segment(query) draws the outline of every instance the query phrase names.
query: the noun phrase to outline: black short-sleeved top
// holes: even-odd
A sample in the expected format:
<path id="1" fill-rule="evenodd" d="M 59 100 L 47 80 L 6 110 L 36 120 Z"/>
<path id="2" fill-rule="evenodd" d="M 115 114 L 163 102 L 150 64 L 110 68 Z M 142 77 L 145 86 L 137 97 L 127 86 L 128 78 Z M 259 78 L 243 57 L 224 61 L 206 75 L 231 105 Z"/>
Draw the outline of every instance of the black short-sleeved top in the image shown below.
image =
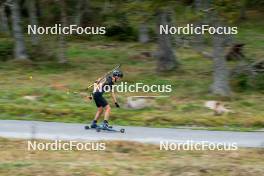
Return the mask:
<path id="1" fill-rule="evenodd" d="M 114 81 L 113 83 L 112 78 L 113 77 L 109 76 L 105 79 L 107 80 L 103 83 L 102 88 L 103 89 L 99 90 L 97 89 L 94 93 L 98 94 L 98 93 L 102 94 L 106 91 L 104 91 L 107 85 L 108 87 L 109 85 L 110 90 L 112 90 L 112 86 L 114 85 Z"/>

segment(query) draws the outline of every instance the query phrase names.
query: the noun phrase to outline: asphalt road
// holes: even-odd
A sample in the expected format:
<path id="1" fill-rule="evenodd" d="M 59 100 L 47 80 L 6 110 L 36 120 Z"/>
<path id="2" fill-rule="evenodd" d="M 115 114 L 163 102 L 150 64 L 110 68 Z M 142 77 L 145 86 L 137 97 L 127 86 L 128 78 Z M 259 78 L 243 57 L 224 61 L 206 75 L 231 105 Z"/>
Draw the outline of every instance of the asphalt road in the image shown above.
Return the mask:
<path id="1" fill-rule="evenodd" d="M 94 130 L 85 130 L 84 128 L 85 124 L 67 123 L 48 122 L 32 121 L 4 120 L 0 120 L 0 136 L 3 137 L 12 138 L 29 139 L 33 138 L 37 139 L 60 140 L 92 141 L 105 140 L 116 140 L 133 141 L 145 143 L 151 143 L 158 144 L 162 141 L 177 142 L 185 142 L 187 141 L 200 142 L 204 141 L 214 143 L 236 143 L 238 147 L 260 147 L 264 148 L 264 132 L 242 132 L 220 131 L 195 130 L 185 129 L 156 128 L 121 126 L 115 126 L 116 129 L 125 128 L 126 132 L 125 133 L 109 132 L 101 131 L 103 132 L 97 132 Z"/>

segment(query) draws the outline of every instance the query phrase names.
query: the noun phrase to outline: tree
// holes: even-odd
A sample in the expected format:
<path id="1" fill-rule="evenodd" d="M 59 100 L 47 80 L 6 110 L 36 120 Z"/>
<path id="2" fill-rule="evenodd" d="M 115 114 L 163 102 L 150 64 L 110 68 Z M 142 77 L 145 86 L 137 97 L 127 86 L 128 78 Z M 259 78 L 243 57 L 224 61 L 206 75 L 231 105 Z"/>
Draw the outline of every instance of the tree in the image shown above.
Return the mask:
<path id="1" fill-rule="evenodd" d="M 230 36 L 227 36 L 223 34 L 222 35 L 218 34 L 214 34 L 212 38 L 213 47 L 213 51 L 211 55 L 203 51 L 204 50 L 203 43 L 203 36 L 199 35 L 196 36 L 196 43 L 199 45 L 193 46 L 195 50 L 207 57 L 211 57 L 213 62 L 213 82 L 211 86 L 211 92 L 214 94 L 224 96 L 229 96 L 231 92 L 231 89 L 229 83 L 229 72 L 227 64 L 226 65 L 225 48 L 229 40 L 231 40 Z M 223 26 L 224 25 L 220 25 L 221 18 L 219 14 L 217 14 L 218 9 L 219 9 L 217 5 L 211 4 L 213 3 L 209 0 L 197 0 L 195 1 L 196 13 L 198 13 L 203 12 L 203 16 L 201 24 L 205 23 L 215 27 Z"/>
<path id="2" fill-rule="evenodd" d="M 5 33 L 9 34 L 8 18 L 7 17 L 5 9 L 6 5 L 4 1 L 2 2 L 1 0 L 0 5 L 0 31 Z"/>
<path id="3" fill-rule="evenodd" d="M 211 90 L 213 94 L 224 96 L 229 96 L 231 92 L 231 90 L 229 82 L 229 71 L 228 67 L 226 63 L 225 50 L 225 48 L 232 39 L 230 35 L 220 34 L 214 34 L 213 37 L 213 65 L 214 67 L 213 72 L 214 70 L 213 77 L 213 83 L 211 87 Z M 220 15 L 218 14 L 216 10 L 215 10 L 208 12 L 211 17 L 211 25 L 215 27 L 216 28 L 223 25 L 221 21 Z"/>
<path id="4" fill-rule="evenodd" d="M 21 21 L 20 11 L 19 0 L 13 0 L 11 4 L 12 22 L 13 34 L 15 42 L 15 47 L 14 51 L 15 59 L 24 60 L 22 59 L 27 59 L 28 57 L 25 46 L 24 38 L 20 23 Z"/>
<path id="5" fill-rule="evenodd" d="M 130 21 L 134 21 L 139 24 L 139 42 L 146 42 L 148 38 L 147 33 L 148 35 L 148 27 L 146 24 L 147 22 L 150 23 L 154 21 L 157 30 L 157 40 L 158 50 L 156 55 L 157 59 L 157 65 L 156 70 L 159 72 L 164 72 L 172 70 L 178 67 L 179 63 L 175 54 L 174 49 L 172 45 L 172 40 L 170 35 L 160 34 L 159 31 L 160 25 L 167 25 L 171 26 L 171 15 L 168 9 L 173 9 L 176 3 L 173 1 L 168 1 L 158 0 L 154 1 L 144 0 L 138 0 L 134 1 L 129 1 L 129 4 L 125 3 L 123 4 L 125 8 L 129 13 L 127 15 Z"/>
<path id="6" fill-rule="evenodd" d="M 28 5 L 29 17 L 30 21 L 30 25 L 33 26 L 35 25 L 38 26 L 37 9 L 36 6 L 36 1 L 34 0 L 29 0 L 27 1 Z M 39 38 L 37 34 L 33 34 L 35 35 L 31 35 L 31 39 L 32 45 L 36 46 L 36 44 L 37 46 L 39 42 Z"/>
<path id="7" fill-rule="evenodd" d="M 157 18 L 156 22 L 158 43 L 158 52 L 157 56 L 158 60 L 157 65 L 157 71 L 162 72 L 170 71 L 178 67 L 179 67 L 179 62 L 175 54 L 174 49 L 172 46 L 172 42 L 171 35 L 169 34 L 160 34 L 159 27 L 160 29 L 160 25 L 164 26 L 169 25 L 167 26 L 171 26 L 171 14 L 169 13 L 169 9 L 173 9 L 173 7 L 177 4 L 173 1 L 166 1 L 158 0 L 156 1 L 151 1 L 151 6 L 155 13 Z"/>
<path id="8" fill-rule="evenodd" d="M 197 13 L 199 13 L 199 12 L 202 8 L 202 0 L 195 0 L 194 2 L 194 6 Z"/>
<path id="9" fill-rule="evenodd" d="M 142 22 L 139 26 L 139 39 L 138 39 L 140 43 L 143 43 L 144 44 L 149 42 L 149 36 L 148 31 L 149 33 L 148 27 L 146 23 Z"/>
<path id="10" fill-rule="evenodd" d="M 169 18 L 168 13 L 164 10 L 159 10 L 157 14 L 157 23 L 158 47 L 158 53 L 157 55 L 158 59 L 157 66 L 157 70 L 160 72 L 169 71 L 177 67 L 178 67 L 179 63 L 176 61 L 176 57 L 173 50 L 172 46 L 171 37 L 169 34 L 160 34 L 159 31 L 160 25 L 167 26 L 165 25 L 169 25 Z"/>
<path id="11" fill-rule="evenodd" d="M 67 47 L 66 45 L 65 36 L 64 34 L 60 34 L 59 37 L 59 44 L 58 57 L 59 61 L 58 62 L 62 64 L 67 63 L 66 52 L 66 47 Z M 67 26 L 67 19 L 66 8 L 66 4 L 65 0 L 61 0 L 59 1 L 60 3 L 60 18 L 62 26 L 63 27 Z"/>
<path id="12" fill-rule="evenodd" d="M 247 4 L 247 0 L 241 0 L 241 4 L 239 16 L 239 20 L 245 20 L 246 18 L 246 10 L 247 6 L 246 8 Z"/>
<path id="13" fill-rule="evenodd" d="M 220 35 L 216 34 L 213 37 L 214 50 L 213 51 L 213 71 L 214 69 L 213 78 L 213 83 L 211 88 L 213 94 L 224 96 L 229 96 L 230 94 L 229 75 L 229 71 L 226 64 L 226 60 L 224 50 L 224 48 L 226 44 L 226 39 L 224 35 Z"/>
<path id="14" fill-rule="evenodd" d="M 210 11 L 209 8 L 210 0 L 196 0 L 194 1 L 195 11 L 196 15 L 201 18 L 193 25 L 198 26 L 202 26 L 204 24 L 209 24 L 211 21 Z M 203 51 L 205 47 L 205 39 L 203 34 L 195 34 L 194 39 L 193 45 L 192 47 L 198 52 L 204 54 Z"/>
<path id="15" fill-rule="evenodd" d="M 86 11 L 87 7 L 87 3 L 88 4 L 87 0 L 78 0 L 77 3 L 76 8 L 76 12 L 74 20 L 74 23 L 79 26 L 81 25 L 82 19 L 84 14 L 87 10 Z"/>

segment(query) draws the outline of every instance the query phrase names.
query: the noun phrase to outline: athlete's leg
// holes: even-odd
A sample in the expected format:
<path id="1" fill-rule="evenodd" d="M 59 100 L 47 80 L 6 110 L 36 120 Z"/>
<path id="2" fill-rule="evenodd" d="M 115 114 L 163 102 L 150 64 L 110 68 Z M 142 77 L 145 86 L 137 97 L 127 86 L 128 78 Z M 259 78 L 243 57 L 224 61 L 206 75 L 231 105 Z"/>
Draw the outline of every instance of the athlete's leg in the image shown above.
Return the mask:
<path id="1" fill-rule="evenodd" d="M 94 121 L 98 121 L 98 120 L 100 117 L 103 111 L 103 107 L 98 107 L 94 120 Z"/>
<path id="2" fill-rule="evenodd" d="M 108 122 L 111 110 L 111 108 L 109 104 L 108 103 L 105 107 L 105 111 L 103 124 L 103 128 L 109 128 Z"/>
<path id="3" fill-rule="evenodd" d="M 98 124 L 97 126 L 97 122 L 101 115 L 103 111 L 103 107 L 98 107 L 95 117 L 91 124 L 91 128 L 97 128 Z"/>
<path id="4" fill-rule="evenodd" d="M 109 120 L 110 112 L 111 112 L 111 108 L 109 104 L 105 106 L 105 109 L 104 120 L 107 121 Z"/>

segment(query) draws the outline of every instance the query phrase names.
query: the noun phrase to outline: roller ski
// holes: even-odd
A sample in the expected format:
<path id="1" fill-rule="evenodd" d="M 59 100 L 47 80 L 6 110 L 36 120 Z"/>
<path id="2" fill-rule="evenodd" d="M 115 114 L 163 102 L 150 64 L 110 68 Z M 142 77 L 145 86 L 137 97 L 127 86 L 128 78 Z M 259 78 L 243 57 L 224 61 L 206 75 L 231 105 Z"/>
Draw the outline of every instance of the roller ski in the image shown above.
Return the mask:
<path id="1" fill-rule="evenodd" d="M 110 126 L 107 125 L 109 124 L 101 124 L 103 125 L 99 125 L 96 129 L 97 132 L 104 131 L 119 132 L 124 133 L 125 131 L 125 129 L 118 129 L 120 130 L 115 129 Z"/>
<path id="2" fill-rule="evenodd" d="M 111 126 L 108 125 L 108 123 L 104 123 L 100 125 L 98 125 L 95 123 L 90 124 L 92 125 L 86 126 L 85 127 L 86 130 L 91 129 L 95 129 L 97 132 L 104 131 L 119 132 L 124 133 L 125 131 L 125 129 L 118 129 L 120 130 L 115 129 Z"/>
<path id="3" fill-rule="evenodd" d="M 91 125 L 89 125 L 85 126 L 85 129 L 95 129 L 99 127 L 99 124 L 98 126 L 96 121 L 92 121 Z M 112 126 L 108 126 L 108 128 L 112 128 Z"/>

